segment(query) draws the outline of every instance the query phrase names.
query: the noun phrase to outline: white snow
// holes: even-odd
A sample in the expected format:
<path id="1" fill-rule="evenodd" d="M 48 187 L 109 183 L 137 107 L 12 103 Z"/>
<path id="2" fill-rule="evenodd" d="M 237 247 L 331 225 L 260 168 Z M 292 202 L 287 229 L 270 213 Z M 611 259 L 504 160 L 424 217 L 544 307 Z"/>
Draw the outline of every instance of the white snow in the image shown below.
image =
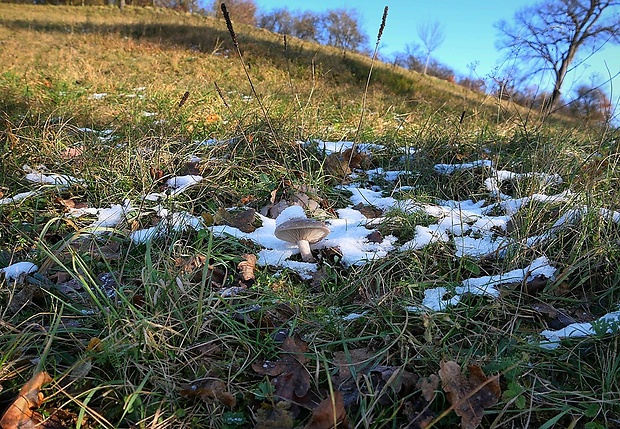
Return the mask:
<path id="1" fill-rule="evenodd" d="M 604 315 L 593 322 L 574 323 L 558 330 L 545 330 L 541 332 L 541 336 L 545 337 L 548 341 L 539 343 L 542 347 L 550 349 L 556 348 L 562 338 L 568 338 L 585 337 L 593 335 L 597 333 L 593 325 L 596 324 L 604 328 L 604 333 L 610 334 L 617 333 L 620 326 L 620 311 L 616 311 Z"/>
<path id="2" fill-rule="evenodd" d="M 457 171 L 472 169 L 481 167 L 485 167 L 489 168 L 492 167 L 492 161 L 488 160 L 479 160 L 470 163 L 452 164 L 437 164 L 433 167 L 435 171 L 440 174 L 449 175 Z"/>
<path id="3" fill-rule="evenodd" d="M 27 191 L 29 192 L 24 192 L 16 194 L 13 196 L 0 199 L 0 205 L 13 204 L 38 194 L 40 192 L 34 191 Z"/>
<path id="4" fill-rule="evenodd" d="M 490 276 L 485 276 L 467 279 L 462 282 L 460 286 L 456 287 L 450 298 L 443 298 L 450 292 L 447 288 L 442 286 L 425 290 L 422 307 L 407 307 L 409 311 L 419 312 L 428 309 L 434 311 L 440 311 L 444 310 L 448 307 L 457 305 L 465 293 L 470 293 L 476 295 L 488 296 L 494 298 L 499 298 L 500 290 L 496 287 L 503 284 L 515 283 L 524 281 L 530 281 L 537 277 L 541 276 L 548 279 L 553 279 L 555 274 L 556 268 L 552 267 L 550 261 L 544 256 L 533 260 L 530 265 L 522 269 L 517 269 L 496 275 Z"/>
<path id="5" fill-rule="evenodd" d="M 0 272 L 5 274 L 4 275 L 7 280 L 12 280 L 17 279 L 20 275 L 24 274 L 28 274 L 34 272 L 38 270 L 38 266 L 32 263 L 28 262 L 18 262 L 3 268 L 0 268 Z"/>
<path id="6" fill-rule="evenodd" d="M 171 195 L 176 195 L 183 192 L 188 188 L 198 183 L 203 180 L 203 177 L 199 175 L 187 175 L 183 176 L 176 176 L 171 178 L 167 180 L 166 184 L 173 189 Z"/>
<path id="7" fill-rule="evenodd" d="M 97 220 L 86 227 L 90 232 L 96 234 L 106 232 L 111 228 L 115 227 L 125 219 L 127 213 L 133 210 L 133 209 L 129 200 L 125 200 L 123 204 L 115 204 L 108 208 L 101 208 L 97 209 Z"/>
<path id="8" fill-rule="evenodd" d="M 316 143 L 319 151 L 323 152 L 328 155 L 334 153 L 343 152 L 348 149 L 352 149 L 355 142 L 345 141 L 327 142 L 319 140 L 312 140 L 307 143 L 307 146 L 311 144 Z M 378 144 L 366 143 L 359 143 L 355 146 L 360 153 L 369 153 L 373 150 L 380 150 L 384 148 L 384 146 Z"/>

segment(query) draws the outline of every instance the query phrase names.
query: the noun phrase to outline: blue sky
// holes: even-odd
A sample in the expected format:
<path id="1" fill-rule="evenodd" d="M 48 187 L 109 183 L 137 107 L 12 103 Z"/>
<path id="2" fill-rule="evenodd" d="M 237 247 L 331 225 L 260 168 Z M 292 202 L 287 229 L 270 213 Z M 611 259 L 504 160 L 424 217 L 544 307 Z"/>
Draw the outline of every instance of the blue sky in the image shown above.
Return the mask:
<path id="1" fill-rule="evenodd" d="M 384 6 L 389 6 L 387 25 L 382 38 L 380 52 L 386 56 L 395 51 L 404 51 L 406 43 L 420 43 L 416 30 L 421 23 L 439 21 L 443 26 L 446 41 L 433 53 L 433 57 L 454 70 L 461 76 L 470 76 L 468 65 L 478 62 L 476 69 L 477 77 L 486 78 L 492 75 L 497 67 L 508 68 L 512 64 L 500 62 L 503 54 L 497 51 L 495 44 L 498 34 L 494 24 L 503 19 L 510 21 L 518 8 L 536 3 L 536 0 L 442 0 L 438 2 L 427 0 L 362 0 L 357 2 L 348 0 L 255 0 L 260 11 L 268 11 L 275 8 L 286 7 L 290 10 L 307 10 L 322 11 L 339 8 L 356 8 L 360 13 L 363 27 L 374 47 L 375 40 L 383 11 Z M 586 67 L 581 67 L 567 77 L 563 93 L 567 94 L 578 83 L 590 83 L 590 77 L 595 73 L 599 75 L 595 83 L 601 83 L 608 78 L 605 61 L 612 75 L 620 71 L 620 46 L 611 46 L 589 59 Z M 620 76 L 614 80 L 615 93 L 608 84 L 604 88 L 616 104 L 620 91 Z"/>

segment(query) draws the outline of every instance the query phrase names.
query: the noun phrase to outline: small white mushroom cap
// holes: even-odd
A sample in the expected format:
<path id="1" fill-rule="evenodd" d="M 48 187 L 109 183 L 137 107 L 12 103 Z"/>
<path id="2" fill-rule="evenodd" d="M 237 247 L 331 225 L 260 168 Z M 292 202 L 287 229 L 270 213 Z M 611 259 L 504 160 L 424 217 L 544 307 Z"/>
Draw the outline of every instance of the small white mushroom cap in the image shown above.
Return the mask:
<path id="1" fill-rule="evenodd" d="M 291 243 L 297 243 L 303 260 L 307 262 L 315 261 L 311 254 L 309 245 L 318 242 L 327 236 L 331 230 L 322 222 L 304 217 L 295 217 L 289 218 L 280 223 L 276 222 L 277 225 L 274 232 L 275 236 L 279 239 Z"/>

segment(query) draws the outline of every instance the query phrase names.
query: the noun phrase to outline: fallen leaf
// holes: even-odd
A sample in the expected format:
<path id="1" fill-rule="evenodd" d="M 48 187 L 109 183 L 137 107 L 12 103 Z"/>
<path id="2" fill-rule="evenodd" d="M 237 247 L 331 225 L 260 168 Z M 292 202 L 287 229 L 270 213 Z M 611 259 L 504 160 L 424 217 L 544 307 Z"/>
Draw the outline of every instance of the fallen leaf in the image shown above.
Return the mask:
<path id="1" fill-rule="evenodd" d="M 35 293 L 39 291 L 39 287 L 31 283 L 25 282 L 26 273 L 22 273 L 16 280 L 12 281 L 12 284 L 19 285 L 21 284 L 21 288 L 17 292 L 13 294 L 6 308 L 7 315 L 13 315 L 19 312 L 24 307 L 30 304 Z"/>
<path id="2" fill-rule="evenodd" d="M 240 279 L 240 283 L 245 287 L 249 287 L 253 284 L 255 280 L 255 276 L 254 272 L 256 267 L 257 259 L 255 255 L 251 254 L 246 254 L 242 255 L 244 260 L 239 263 L 237 267 Z"/>
<path id="3" fill-rule="evenodd" d="M 429 409 L 428 402 L 421 398 L 416 399 L 418 400 L 405 402 L 403 409 L 403 413 L 407 419 L 409 424 L 404 429 L 423 429 L 428 427 L 435 417 L 434 413 Z"/>
<path id="4" fill-rule="evenodd" d="M 461 427 L 465 429 L 473 429 L 478 427 L 483 419 L 484 409 L 496 404 L 501 395 L 501 390 L 497 376 L 491 377 L 486 377 L 481 369 L 476 365 L 470 365 L 468 368 L 470 376 L 468 380 L 462 373 L 460 367 L 455 361 L 445 361 L 440 364 L 439 375 L 441 379 L 443 389 L 456 414 L 461 417 Z"/>
<path id="5" fill-rule="evenodd" d="M 317 407 L 313 412 L 310 420 L 304 429 L 328 429 L 335 428 L 344 429 L 348 428 L 348 423 L 342 395 L 340 391 L 335 391 L 331 396 L 321 401 Z"/>
<path id="6" fill-rule="evenodd" d="M 377 366 L 370 371 L 370 377 L 374 391 L 381 394 L 378 399 L 379 403 L 386 406 L 396 402 L 398 398 L 406 396 L 413 388 L 416 384 L 418 380 L 418 376 L 400 367 L 388 366 Z"/>
<path id="7" fill-rule="evenodd" d="M 380 243 L 383 241 L 383 237 L 381 233 L 379 231 L 375 230 L 374 231 L 367 235 L 366 238 L 370 243 Z"/>
<path id="8" fill-rule="evenodd" d="M 35 410 L 40 407 L 44 397 L 40 390 L 44 384 L 51 382 L 52 378 L 45 372 L 38 372 L 24 385 L 20 391 L 18 396 L 6 411 L 0 420 L 0 426 L 4 429 L 28 429 L 37 427 L 42 422 L 42 416 Z"/>
<path id="9" fill-rule="evenodd" d="M 343 159 L 340 153 L 332 153 L 325 159 L 325 163 L 324 167 L 327 173 L 332 176 L 338 179 L 342 179 L 352 173 L 347 161 Z"/>
<path id="10" fill-rule="evenodd" d="M 174 262 L 176 267 L 180 268 L 180 272 L 184 274 L 190 274 L 202 269 L 205 264 L 207 259 L 205 255 L 201 254 L 197 254 L 193 256 L 188 258 L 181 257 L 177 257 Z"/>
<path id="11" fill-rule="evenodd" d="M 304 355 L 308 350 L 308 345 L 297 335 L 285 339 L 282 345 L 282 350 L 286 353 L 278 360 L 274 362 L 270 361 L 256 362 L 252 363 L 252 369 L 258 374 L 274 377 L 272 381 L 275 389 L 274 394 L 282 399 L 297 402 L 307 394 L 310 387 L 310 375 L 305 366 L 308 360 Z"/>
<path id="12" fill-rule="evenodd" d="M 350 168 L 361 168 L 365 162 L 367 157 L 366 155 L 356 150 L 358 149 L 349 148 L 342 153 L 342 157 L 345 162 L 347 162 Z"/>
<path id="13" fill-rule="evenodd" d="M 75 158 L 81 156 L 84 152 L 84 148 L 82 147 L 70 147 L 66 149 L 61 153 L 61 157 L 64 158 Z"/>
<path id="14" fill-rule="evenodd" d="M 351 208 L 357 210 L 361 213 L 367 218 L 371 219 L 376 218 L 383 216 L 383 210 L 374 206 L 369 205 L 365 205 L 361 202 Z"/>
<path id="15" fill-rule="evenodd" d="M 231 408 L 236 405 L 236 400 L 234 396 L 227 391 L 227 385 L 222 380 L 216 379 L 208 379 L 193 383 L 188 387 L 180 391 L 180 394 L 187 397 L 196 397 L 206 402 L 211 402 L 214 398 L 221 403 L 221 404 Z"/>
<path id="16" fill-rule="evenodd" d="M 225 224 L 236 228 L 247 233 L 253 232 L 256 228 L 252 225 L 255 220 L 255 210 L 252 208 L 240 211 L 229 211 L 224 208 L 219 208 L 214 217 L 214 224 Z"/>
<path id="17" fill-rule="evenodd" d="M 436 374 L 431 374 L 428 378 L 424 377 L 420 378 L 415 386 L 422 391 L 422 395 L 427 402 L 431 402 L 435 396 L 435 392 L 439 385 L 439 378 Z"/>
<path id="18" fill-rule="evenodd" d="M 335 387 L 348 381 L 355 383 L 355 379 L 351 380 L 352 375 L 355 374 L 355 377 L 362 373 L 367 373 L 374 362 L 374 355 L 365 348 L 360 348 L 356 349 L 349 349 L 347 352 L 341 351 L 334 352 L 333 357 L 334 363 L 338 370 L 338 374 L 333 379 Z"/>
<path id="19" fill-rule="evenodd" d="M 221 121 L 221 117 L 217 114 L 210 114 L 205 117 L 205 123 L 208 124 L 212 124 L 217 123 Z"/>

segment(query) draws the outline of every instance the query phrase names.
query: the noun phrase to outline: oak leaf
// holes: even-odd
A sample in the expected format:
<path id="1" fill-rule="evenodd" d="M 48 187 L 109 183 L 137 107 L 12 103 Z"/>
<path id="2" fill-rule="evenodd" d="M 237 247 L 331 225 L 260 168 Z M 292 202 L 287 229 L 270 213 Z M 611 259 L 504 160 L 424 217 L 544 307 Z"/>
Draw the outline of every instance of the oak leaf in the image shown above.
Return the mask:
<path id="1" fill-rule="evenodd" d="M 24 385 L 20 391 L 18 396 L 6 411 L 0 420 L 0 426 L 4 429 L 27 429 L 39 427 L 43 417 L 35 410 L 40 407 L 44 397 L 40 390 L 44 384 L 51 382 L 52 378 L 45 372 L 38 372 Z"/>
<path id="2" fill-rule="evenodd" d="M 501 395 L 501 390 L 497 376 L 491 377 L 486 377 L 481 368 L 476 365 L 471 365 L 468 367 L 469 373 L 469 379 L 462 374 L 460 366 L 455 361 L 445 361 L 440 364 L 439 376 L 442 382 L 442 387 L 456 414 L 461 417 L 461 427 L 464 429 L 475 429 L 480 425 L 484 413 L 484 409 L 496 404 Z"/>
<path id="3" fill-rule="evenodd" d="M 344 429 L 348 428 L 348 422 L 343 399 L 341 392 L 335 391 L 331 396 L 321 401 L 317 407 L 313 412 L 310 420 L 304 429 L 328 429 L 335 428 Z"/>
<path id="4" fill-rule="evenodd" d="M 253 362 L 252 368 L 257 374 L 275 377 L 272 381 L 275 389 L 274 394 L 282 399 L 296 402 L 307 394 L 310 387 L 310 375 L 304 365 L 309 361 L 304 355 L 308 350 L 308 345 L 297 335 L 286 338 L 282 345 L 282 350 L 287 353 L 276 361 Z"/>

